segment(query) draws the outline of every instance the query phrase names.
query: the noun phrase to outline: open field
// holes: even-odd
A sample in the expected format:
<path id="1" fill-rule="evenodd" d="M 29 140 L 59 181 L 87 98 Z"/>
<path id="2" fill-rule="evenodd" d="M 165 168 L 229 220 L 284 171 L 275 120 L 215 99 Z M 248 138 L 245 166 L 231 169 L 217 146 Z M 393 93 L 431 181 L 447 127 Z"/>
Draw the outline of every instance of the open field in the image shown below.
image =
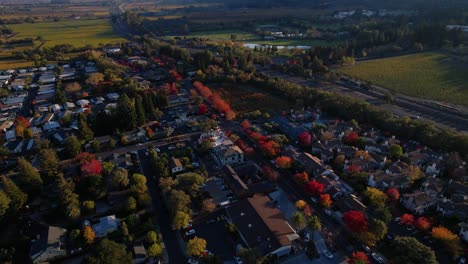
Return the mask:
<path id="1" fill-rule="evenodd" d="M 277 39 L 273 40 L 252 40 L 253 43 L 258 44 L 272 45 L 279 46 L 309 46 L 313 47 L 318 46 L 327 46 L 334 45 L 337 43 L 323 40 L 311 39 Z"/>
<path id="2" fill-rule="evenodd" d="M 1 60 L 0 58 L 0 71 L 5 70 L 21 68 L 25 68 L 32 67 L 34 64 L 34 62 L 32 61 L 18 60 Z"/>
<path id="3" fill-rule="evenodd" d="M 112 27 L 107 19 L 98 19 L 96 20 L 73 20 L 54 22 L 35 23 L 33 24 L 29 23 L 10 25 L 8 26 L 17 34 L 11 39 L 36 38 L 40 35 L 46 41 L 45 46 L 48 47 L 60 44 L 70 44 L 76 47 L 83 47 L 87 45 L 97 46 L 100 42 L 104 44 L 122 41 L 124 40 L 122 38 L 113 33 Z"/>
<path id="4" fill-rule="evenodd" d="M 248 40 L 256 37 L 252 34 L 248 32 L 239 30 L 220 30 L 218 31 L 213 31 L 195 32 L 190 34 L 190 37 L 199 37 L 208 38 L 214 40 L 228 40 L 230 39 L 232 34 L 236 35 L 238 41 L 239 40 Z"/>
<path id="5" fill-rule="evenodd" d="M 339 69 L 340 72 L 365 80 L 373 81 L 373 83 L 398 92 L 408 95 L 422 98 L 463 105 L 468 106 L 468 66 L 453 61 L 445 55 L 437 53 L 423 53 L 418 54 L 366 61 L 361 62 L 354 66 L 345 67 Z"/>
<path id="6" fill-rule="evenodd" d="M 210 87 L 221 87 L 219 88 L 213 88 L 213 90 L 220 94 L 230 105 L 235 112 L 239 114 L 245 113 L 257 110 L 263 111 L 280 110 L 288 110 L 292 106 L 290 102 L 281 98 L 256 90 L 255 88 L 247 85 L 242 85 L 224 84 L 222 85 L 210 85 Z"/>

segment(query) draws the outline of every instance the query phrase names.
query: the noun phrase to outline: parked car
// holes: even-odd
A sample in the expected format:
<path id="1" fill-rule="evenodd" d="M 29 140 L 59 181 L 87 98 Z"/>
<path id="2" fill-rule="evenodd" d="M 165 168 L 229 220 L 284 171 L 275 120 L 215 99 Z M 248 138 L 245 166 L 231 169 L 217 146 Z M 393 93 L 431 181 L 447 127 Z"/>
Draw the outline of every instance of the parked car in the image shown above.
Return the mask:
<path id="1" fill-rule="evenodd" d="M 384 262 L 383 258 L 376 253 L 372 253 L 371 255 L 373 259 L 377 262 L 381 264 L 385 263 Z"/>
<path id="2" fill-rule="evenodd" d="M 387 240 L 393 240 L 394 238 L 395 237 L 391 234 L 387 234 L 386 236 Z"/>
<path id="3" fill-rule="evenodd" d="M 325 213 L 329 216 L 333 215 L 331 214 L 333 213 L 329 210 L 324 210 Z"/>
<path id="4" fill-rule="evenodd" d="M 197 232 L 193 229 L 191 229 L 185 232 L 185 236 L 190 236 L 195 234 Z"/>
<path id="5" fill-rule="evenodd" d="M 406 229 L 409 231 L 411 231 L 415 229 L 416 228 L 412 225 L 408 225 Z"/>
<path id="6" fill-rule="evenodd" d="M 317 203 L 317 199 L 313 197 L 310 197 L 310 200 L 315 203 Z"/>
<path id="7" fill-rule="evenodd" d="M 305 233 L 304 238 L 304 242 L 309 242 L 311 237 L 310 233 Z"/>
<path id="8" fill-rule="evenodd" d="M 371 250 L 367 245 L 362 245 L 362 249 L 363 248 L 365 252 L 369 253 Z"/>
<path id="9" fill-rule="evenodd" d="M 193 259 L 189 259 L 188 262 L 190 264 L 198 264 L 199 263 L 198 260 Z"/>
<path id="10" fill-rule="evenodd" d="M 396 217 L 394 220 L 394 222 L 400 223 L 401 218 L 400 217 Z"/>
<path id="11" fill-rule="evenodd" d="M 243 264 L 243 262 L 241 258 L 236 256 L 235 258 L 236 264 Z"/>
<path id="12" fill-rule="evenodd" d="M 327 250 L 325 250 L 322 252 L 327 258 L 332 259 L 333 257 L 332 253 Z"/>

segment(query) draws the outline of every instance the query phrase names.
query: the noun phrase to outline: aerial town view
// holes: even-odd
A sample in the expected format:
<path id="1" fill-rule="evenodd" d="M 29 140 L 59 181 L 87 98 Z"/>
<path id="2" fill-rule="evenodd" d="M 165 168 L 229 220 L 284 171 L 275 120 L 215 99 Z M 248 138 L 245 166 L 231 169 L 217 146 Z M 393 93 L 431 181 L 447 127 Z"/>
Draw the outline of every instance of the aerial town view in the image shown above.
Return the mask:
<path id="1" fill-rule="evenodd" d="M 167 264 L 466 264 L 468 251 L 468 0 L 32 0 L 0 0 L 0 263 L 129 264 L 136 263 Z"/>

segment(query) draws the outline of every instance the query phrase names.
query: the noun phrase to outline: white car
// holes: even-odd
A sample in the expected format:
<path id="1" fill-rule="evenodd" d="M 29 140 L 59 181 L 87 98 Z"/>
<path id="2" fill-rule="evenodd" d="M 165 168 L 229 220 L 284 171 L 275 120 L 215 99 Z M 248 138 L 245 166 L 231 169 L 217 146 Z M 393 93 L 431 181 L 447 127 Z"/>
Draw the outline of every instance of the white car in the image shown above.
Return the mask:
<path id="1" fill-rule="evenodd" d="M 306 243 L 310 241 L 311 235 L 310 237 L 310 233 L 306 233 L 304 236 L 304 242 L 306 242 Z"/>
<path id="2" fill-rule="evenodd" d="M 332 259 L 333 257 L 333 255 L 328 250 L 325 250 L 322 252 L 327 258 Z"/>
<path id="3" fill-rule="evenodd" d="M 239 257 L 235 257 L 236 264 L 243 264 L 243 262 L 241 258 Z"/>
<path id="4" fill-rule="evenodd" d="M 169 145 L 168 150 L 174 150 L 175 148 L 175 146 L 170 146 Z"/>
<path id="5" fill-rule="evenodd" d="M 162 151 L 158 148 L 155 148 L 156 153 L 157 152 L 161 152 Z"/>
<path id="6" fill-rule="evenodd" d="M 333 213 L 329 210 L 324 210 L 325 213 L 329 216 L 333 215 L 331 214 Z"/>
<path id="7" fill-rule="evenodd" d="M 185 232 L 185 236 L 188 236 L 193 235 L 197 232 L 193 229 L 190 229 L 192 230 L 187 230 L 189 231 Z"/>
<path id="8" fill-rule="evenodd" d="M 395 222 L 399 223 L 401 219 L 400 217 L 396 217 L 394 220 L 394 222 Z"/>
<path id="9" fill-rule="evenodd" d="M 198 260 L 193 259 L 189 259 L 187 263 L 192 264 L 198 264 L 199 263 Z"/>
<path id="10" fill-rule="evenodd" d="M 371 255 L 374 260 L 381 264 L 385 263 L 384 262 L 383 258 L 376 253 L 372 253 Z"/>
<path id="11" fill-rule="evenodd" d="M 313 197 L 310 197 L 310 200 L 315 203 L 317 203 L 317 199 Z"/>

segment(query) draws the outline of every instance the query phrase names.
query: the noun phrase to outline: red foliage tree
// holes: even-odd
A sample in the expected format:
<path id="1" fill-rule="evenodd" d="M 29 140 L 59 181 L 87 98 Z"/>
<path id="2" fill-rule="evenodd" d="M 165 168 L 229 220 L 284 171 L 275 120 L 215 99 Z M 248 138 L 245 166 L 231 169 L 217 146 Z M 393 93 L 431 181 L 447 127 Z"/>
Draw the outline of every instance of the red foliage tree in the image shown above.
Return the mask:
<path id="1" fill-rule="evenodd" d="M 80 163 L 82 165 L 87 162 L 89 162 L 93 160 L 95 155 L 87 152 L 82 152 L 75 157 L 75 161 Z"/>
<path id="2" fill-rule="evenodd" d="M 246 119 L 245 119 L 241 122 L 240 126 L 241 125 L 244 130 L 251 127 L 251 123 Z"/>
<path id="3" fill-rule="evenodd" d="M 296 183 L 301 184 L 305 184 L 309 182 L 309 176 L 307 172 L 302 172 L 304 173 L 296 173 L 293 178 Z"/>
<path id="4" fill-rule="evenodd" d="M 310 146 L 312 141 L 312 136 L 309 132 L 305 131 L 299 135 L 299 141 L 302 146 Z"/>
<path id="5" fill-rule="evenodd" d="M 266 165 L 265 164 L 262 168 L 264 174 L 267 178 L 269 180 L 272 182 L 276 182 L 279 176 L 279 173 L 276 171 L 272 170 L 270 166 Z"/>
<path id="6" fill-rule="evenodd" d="M 320 197 L 320 203 L 322 206 L 327 208 L 331 206 L 332 202 L 331 196 L 328 194 L 321 194 Z"/>
<path id="7" fill-rule="evenodd" d="M 263 154 L 268 157 L 274 157 L 278 155 L 280 151 L 280 147 L 276 142 L 272 141 L 267 141 L 265 142 L 261 141 L 263 142 L 259 142 L 259 146 Z"/>
<path id="8" fill-rule="evenodd" d="M 411 214 L 403 214 L 401 217 L 400 222 L 405 225 L 413 225 L 414 223 L 414 216 Z"/>
<path id="9" fill-rule="evenodd" d="M 351 256 L 348 258 L 347 263 L 350 264 L 369 264 L 371 263 L 367 255 L 363 252 L 359 252 L 361 251 L 357 252 L 353 252 Z"/>
<path id="10" fill-rule="evenodd" d="M 292 161 L 290 157 L 284 156 L 280 156 L 275 159 L 275 161 L 276 165 L 280 168 L 283 169 L 287 169 L 291 167 Z"/>
<path id="11" fill-rule="evenodd" d="M 18 127 L 18 125 L 26 127 L 29 127 L 30 125 L 30 124 L 29 120 L 22 116 L 17 116 L 15 120 L 15 123 Z"/>
<path id="12" fill-rule="evenodd" d="M 400 196 L 400 193 L 398 189 L 394 188 L 389 188 L 386 192 L 387 197 L 391 200 L 394 201 L 395 201 L 399 200 Z"/>
<path id="13" fill-rule="evenodd" d="M 204 115 L 206 114 L 208 110 L 206 105 L 202 103 L 202 105 L 201 103 L 197 112 L 198 115 Z"/>
<path id="14" fill-rule="evenodd" d="M 347 169 L 349 173 L 353 174 L 358 173 L 360 173 L 362 169 L 360 166 L 357 166 L 353 164 L 351 164 Z"/>
<path id="15" fill-rule="evenodd" d="M 324 185 L 320 183 L 315 180 L 313 180 L 309 182 L 307 186 L 307 189 L 312 195 L 317 196 L 318 196 L 323 193 L 324 187 Z"/>
<path id="16" fill-rule="evenodd" d="M 343 136 L 344 143 L 352 145 L 353 144 L 359 139 L 359 136 L 357 132 L 353 131 L 348 131 L 350 132 L 346 133 L 344 137 Z"/>
<path id="17" fill-rule="evenodd" d="M 430 229 L 432 225 L 430 221 L 425 217 L 421 217 L 423 216 L 419 217 L 414 221 L 415 228 L 416 227 L 421 230 L 426 230 Z"/>
<path id="18" fill-rule="evenodd" d="M 99 174 L 102 172 L 102 168 L 101 164 L 98 160 L 94 159 L 93 160 L 84 162 L 81 166 L 81 170 L 84 175 L 87 176 L 92 175 Z"/>
<path id="19" fill-rule="evenodd" d="M 352 210 L 345 213 L 343 218 L 344 222 L 349 229 L 353 232 L 359 233 L 364 232 L 368 230 L 368 222 L 367 218 L 363 213 L 359 211 Z"/>

